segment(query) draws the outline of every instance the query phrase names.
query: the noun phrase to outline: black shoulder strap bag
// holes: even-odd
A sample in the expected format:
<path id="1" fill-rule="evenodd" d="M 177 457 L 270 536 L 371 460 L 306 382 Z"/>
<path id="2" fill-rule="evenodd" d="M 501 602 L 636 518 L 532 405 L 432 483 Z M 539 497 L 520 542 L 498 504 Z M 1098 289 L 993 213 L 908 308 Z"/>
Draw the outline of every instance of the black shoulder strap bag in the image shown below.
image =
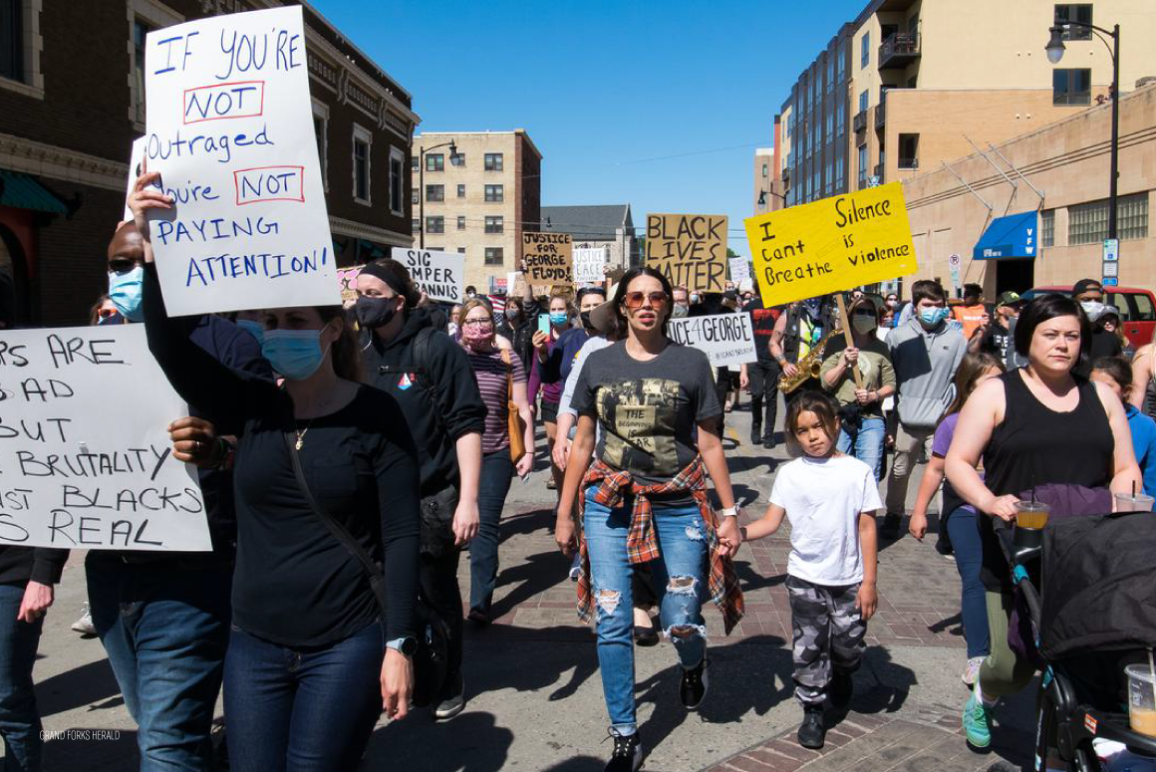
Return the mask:
<path id="1" fill-rule="evenodd" d="M 413 658 L 414 682 L 412 689 L 412 703 L 418 707 L 425 707 L 432 703 L 444 683 L 448 669 L 448 627 L 444 620 L 419 597 L 415 603 L 415 612 L 418 624 L 418 649 Z M 297 438 L 294 430 L 286 430 L 283 435 L 301 493 L 310 507 L 334 537 L 360 564 L 368 579 L 383 616 L 383 625 L 387 606 L 385 593 L 383 568 L 357 542 L 344 526 L 330 515 L 313 496 L 307 482 L 296 445 Z"/>

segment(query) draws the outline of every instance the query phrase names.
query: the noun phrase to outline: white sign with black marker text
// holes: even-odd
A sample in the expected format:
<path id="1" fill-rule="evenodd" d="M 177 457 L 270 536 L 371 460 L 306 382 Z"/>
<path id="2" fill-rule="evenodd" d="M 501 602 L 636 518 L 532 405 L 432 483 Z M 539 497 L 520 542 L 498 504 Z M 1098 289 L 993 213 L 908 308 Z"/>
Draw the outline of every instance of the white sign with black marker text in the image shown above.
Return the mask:
<path id="1" fill-rule="evenodd" d="M 672 341 L 702 350 L 708 355 L 712 366 L 719 367 L 754 362 L 757 358 L 754 335 L 750 315 L 745 313 L 727 313 L 723 314 L 677 319 L 671 319 L 668 323 L 668 336 Z"/>
<path id="2" fill-rule="evenodd" d="M 464 254 L 415 249 L 393 249 L 392 254 L 406 266 L 415 284 L 432 300 L 458 304 L 464 302 L 464 282 L 465 258 Z"/>
<path id="3" fill-rule="evenodd" d="M 12 546 L 167 551 L 209 551 L 211 544 L 202 496 L 194 469 L 174 459 L 166 426 L 189 412 L 149 352 L 143 325 L 0 331 L 0 544 Z"/>
<path id="4" fill-rule="evenodd" d="M 604 269 L 606 262 L 606 254 L 603 248 L 575 248 L 573 252 L 574 268 L 574 282 L 581 284 L 599 284 L 605 280 Z"/>

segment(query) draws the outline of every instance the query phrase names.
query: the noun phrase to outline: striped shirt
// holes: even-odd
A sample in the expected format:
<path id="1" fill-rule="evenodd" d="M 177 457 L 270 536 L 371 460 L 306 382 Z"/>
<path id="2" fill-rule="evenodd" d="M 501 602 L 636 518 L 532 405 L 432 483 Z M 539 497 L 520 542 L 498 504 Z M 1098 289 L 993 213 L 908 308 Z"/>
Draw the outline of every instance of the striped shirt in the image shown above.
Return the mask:
<path id="1" fill-rule="evenodd" d="M 508 430 L 508 402 L 512 395 L 508 394 L 507 375 L 507 367 L 499 350 L 495 349 L 485 353 L 476 353 L 467 348 L 466 352 L 472 368 L 475 374 L 482 399 L 487 409 L 482 445 L 483 454 L 490 454 L 510 446 Z M 520 358 L 512 354 L 513 378 L 515 383 L 526 383 L 526 377 Z"/>

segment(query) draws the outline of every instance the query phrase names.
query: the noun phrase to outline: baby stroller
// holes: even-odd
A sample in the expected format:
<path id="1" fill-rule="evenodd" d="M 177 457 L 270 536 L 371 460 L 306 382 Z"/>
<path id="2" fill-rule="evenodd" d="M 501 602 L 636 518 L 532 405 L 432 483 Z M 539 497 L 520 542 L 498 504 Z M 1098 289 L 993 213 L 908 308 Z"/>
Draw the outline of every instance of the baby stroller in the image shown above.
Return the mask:
<path id="1" fill-rule="evenodd" d="M 1100 772 L 1103 768 L 1092 744 L 1097 737 L 1123 744 L 1135 755 L 1156 759 L 1156 739 L 1129 729 L 1125 665 L 1148 661 L 1146 650 L 1156 646 L 1156 513 L 1139 513 L 1052 518 L 1035 544 L 1029 544 L 1031 531 L 1016 536 L 1010 526 L 993 517 L 995 532 L 1011 566 L 1019 624 L 1013 619 L 1008 642 L 1034 659 L 1042 674 L 1037 703 L 1037 737 L 1034 757 L 1036 772 L 1043 772 L 1060 761 L 1076 772 Z"/>

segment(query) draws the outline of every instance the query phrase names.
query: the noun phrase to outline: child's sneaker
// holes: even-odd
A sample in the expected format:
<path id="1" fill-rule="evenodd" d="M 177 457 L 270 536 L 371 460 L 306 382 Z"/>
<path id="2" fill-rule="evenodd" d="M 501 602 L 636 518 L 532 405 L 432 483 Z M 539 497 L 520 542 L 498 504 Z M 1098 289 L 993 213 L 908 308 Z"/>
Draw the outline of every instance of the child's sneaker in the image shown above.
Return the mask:
<path id="1" fill-rule="evenodd" d="M 806 705 L 804 709 L 804 717 L 797 734 L 798 743 L 804 748 L 813 749 L 820 749 L 824 746 L 826 730 L 824 724 L 824 717 L 822 705 Z"/>
<path id="2" fill-rule="evenodd" d="M 974 657 L 969 659 L 964 671 L 961 676 L 963 683 L 969 687 L 973 687 L 978 677 L 980 668 L 986 658 L 985 657 Z"/>

